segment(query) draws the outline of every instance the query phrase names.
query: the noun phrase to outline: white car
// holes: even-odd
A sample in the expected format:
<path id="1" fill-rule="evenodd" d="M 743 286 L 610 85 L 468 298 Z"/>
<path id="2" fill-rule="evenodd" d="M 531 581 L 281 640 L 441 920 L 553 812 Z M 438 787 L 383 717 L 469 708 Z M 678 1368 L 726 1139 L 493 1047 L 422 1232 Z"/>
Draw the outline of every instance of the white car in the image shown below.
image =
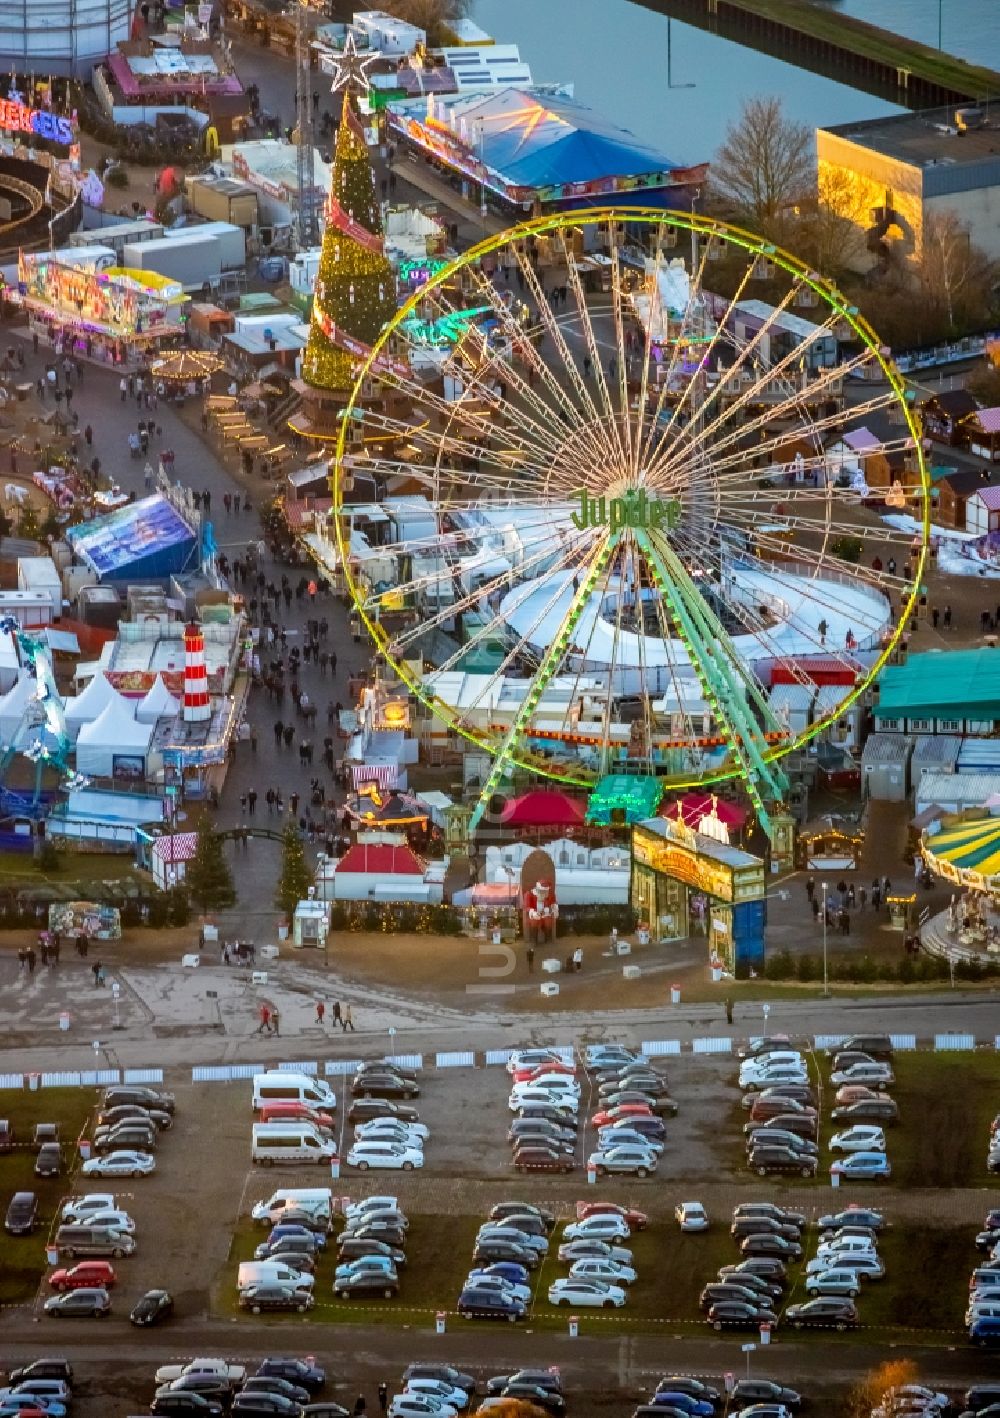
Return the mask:
<path id="1" fill-rule="evenodd" d="M 404 1391 L 392 1398 L 388 1411 L 389 1418 L 456 1418 L 458 1410 L 454 1405 L 446 1404 L 429 1394 L 421 1394 Z"/>
<path id="2" fill-rule="evenodd" d="M 100 1156 L 91 1158 L 82 1164 L 81 1174 L 85 1176 L 119 1176 L 138 1177 L 152 1174 L 155 1170 L 155 1158 L 148 1154 L 136 1151 L 116 1150 Z"/>
<path id="3" fill-rule="evenodd" d="M 767 1070 L 745 1076 L 741 1074 L 739 1085 L 744 1092 L 761 1091 L 784 1084 L 808 1085 L 808 1075 L 806 1069 L 793 1064 L 777 1064 Z"/>
<path id="4" fill-rule="evenodd" d="M 423 1166 L 424 1159 L 421 1148 L 387 1141 L 369 1140 L 361 1140 L 356 1142 L 348 1154 L 346 1160 L 349 1165 L 363 1171 L 371 1168 L 410 1171 Z"/>
<path id="5" fill-rule="evenodd" d="M 84 1219 L 86 1225 L 105 1227 L 118 1231 L 133 1234 L 136 1228 L 134 1220 L 125 1212 L 119 1209 L 107 1209 L 92 1213 L 88 1213 Z"/>
<path id="6" fill-rule="evenodd" d="M 558 1108 L 570 1115 L 576 1115 L 579 1111 L 579 1098 L 572 1095 L 530 1085 L 516 1085 L 510 1094 L 508 1100 L 510 1112 L 516 1113 L 528 1103 L 540 1103 Z"/>
<path id="7" fill-rule="evenodd" d="M 678 1204 L 675 1208 L 675 1218 L 681 1230 L 688 1232 L 700 1232 L 708 1229 L 709 1221 L 705 1207 L 698 1201 L 687 1201 Z"/>
<path id="8" fill-rule="evenodd" d="M 466 1285 L 478 1289 L 496 1290 L 522 1301 L 526 1306 L 530 1304 L 533 1292 L 529 1286 L 512 1282 L 501 1275 L 492 1274 L 488 1267 L 474 1269 L 467 1277 Z"/>
<path id="9" fill-rule="evenodd" d="M 872 1247 L 852 1247 L 850 1251 L 834 1242 L 820 1244 L 815 1259 L 821 1261 L 825 1261 L 828 1268 L 838 1267 L 841 1261 L 848 1253 L 855 1257 L 871 1257 L 878 1260 L 877 1251 Z"/>
<path id="10" fill-rule="evenodd" d="M 570 1268 L 569 1275 L 571 1279 L 595 1280 L 614 1285 L 625 1286 L 632 1284 L 636 1278 L 636 1272 L 632 1267 L 609 1260 L 594 1258 L 584 1258 L 574 1261 Z"/>
<path id="11" fill-rule="evenodd" d="M 374 1212 L 399 1210 L 399 1201 L 396 1195 L 374 1195 L 354 1203 L 350 1203 L 346 1206 L 344 1214 L 348 1223 L 356 1222 Z"/>
<path id="12" fill-rule="evenodd" d="M 557 1257 L 560 1262 L 571 1264 L 580 1259 L 596 1259 L 613 1262 L 630 1269 L 634 1258 L 630 1249 L 615 1245 L 605 1240 L 589 1239 L 563 1241 L 558 1247 Z"/>
<path id="13" fill-rule="evenodd" d="M 886 1147 L 885 1137 L 883 1129 L 875 1125 L 859 1124 L 838 1133 L 831 1137 L 829 1145 L 831 1151 L 849 1152 L 868 1151 L 877 1151 L 884 1152 Z"/>
<path id="14" fill-rule="evenodd" d="M 884 1277 L 884 1265 L 875 1251 L 862 1254 L 838 1254 L 819 1256 L 810 1259 L 806 1265 L 807 1278 L 824 1272 L 831 1269 L 850 1270 L 864 1280 L 878 1280 Z"/>
<path id="15" fill-rule="evenodd" d="M 423 1150 L 424 1137 L 413 1131 L 405 1124 L 396 1124 L 388 1128 L 379 1128 L 371 1130 L 356 1130 L 355 1137 L 355 1143 L 369 1141 L 387 1141 L 415 1147 Z"/>
<path id="16" fill-rule="evenodd" d="M 424 1140 L 429 1139 L 429 1129 L 427 1125 L 419 1122 L 403 1121 L 390 1116 L 371 1120 L 358 1124 L 355 1129 L 355 1137 L 375 1137 L 385 1133 L 391 1134 L 399 1131 L 403 1131 L 414 1137 Z"/>
<path id="17" fill-rule="evenodd" d="M 61 1215 L 64 1222 L 78 1224 L 99 1212 L 118 1209 L 115 1195 L 110 1193 L 88 1193 L 83 1196 L 72 1198 L 64 1204 Z"/>
<path id="18" fill-rule="evenodd" d="M 659 1159 L 657 1153 L 644 1146 L 620 1144 L 592 1153 L 588 1159 L 588 1166 L 596 1169 L 598 1175 L 617 1174 L 629 1174 L 643 1178 L 656 1171 Z"/>
<path id="19" fill-rule="evenodd" d="M 570 1278 L 556 1280 L 550 1286 L 548 1292 L 548 1303 L 554 1306 L 567 1305 L 575 1307 L 617 1308 L 624 1306 L 627 1296 L 623 1287 L 595 1281 Z"/>
<path id="20" fill-rule="evenodd" d="M 459 1409 L 464 1408 L 470 1399 L 465 1390 L 439 1380 L 428 1378 L 411 1378 L 406 1381 L 404 1392 L 413 1393 L 432 1398 Z"/>
<path id="21" fill-rule="evenodd" d="M 605 1242 L 629 1238 L 631 1234 L 627 1221 L 622 1217 L 613 1213 L 599 1213 L 567 1225 L 563 1232 L 563 1240 L 570 1241 L 589 1239 L 597 1239 Z"/>
<path id="22" fill-rule="evenodd" d="M 793 1051 L 781 1051 L 758 1058 L 751 1058 L 743 1061 L 740 1066 L 739 1077 L 741 1084 L 787 1069 L 803 1074 L 807 1072 L 806 1065 L 801 1055 Z"/>
<path id="23" fill-rule="evenodd" d="M 581 1091 L 581 1086 L 577 1076 L 558 1070 L 547 1072 L 537 1073 L 529 1080 L 524 1080 L 513 1085 L 514 1090 L 527 1084 L 566 1091 L 578 1096 Z"/>
<path id="24" fill-rule="evenodd" d="M 854 1297 L 860 1293 L 861 1281 L 858 1272 L 848 1269 L 832 1268 L 807 1275 L 805 1286 L 807 1292 L 810 1296 L 827 1295 Z"/>
<path id="25" fill-rule="evenodd" d="M 562 1064 L 566 1062 L 562 1051 L 555 1048 L 538 1047 L 515 1051 L 507 1061 L 507 1072 L 512 1075 L 520 1069 L 541 1067 L 554 1063 Z"/>

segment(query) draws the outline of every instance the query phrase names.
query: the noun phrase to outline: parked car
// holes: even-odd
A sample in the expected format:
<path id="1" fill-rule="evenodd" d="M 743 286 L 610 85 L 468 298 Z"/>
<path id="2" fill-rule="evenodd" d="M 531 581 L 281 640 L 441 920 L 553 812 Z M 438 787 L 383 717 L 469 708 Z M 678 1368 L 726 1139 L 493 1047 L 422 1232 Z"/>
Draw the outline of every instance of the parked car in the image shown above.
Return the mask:
<path id="1" fill-rule="evenodd" d="M 153 1174 L 156 1167 L 155 1159 L 146 1152 L 131 1148 L 118 1148 L 98 1157 L 92 1157 L 81 1165 L 81 1173 L 85 1176 L 118 1176 L 134 1178 Z"/>
<path id="2" fill-rule="evenodd" d="M 574 1170 L 575 1162 L 572 1151 L 555 1148 L 545 1144 L 521 1140 L 515 1147 L 512 1157 L 512 1163 L 516 1171 L 521 1172 L 537 1171 L 561 1173 L 568 1173 Z"/>
<path id="3" fill-rule="evenodd" d="M 806 1291 L 810 1296 L 821 1295 L 833 1295 L 854 1298 L 860 1293 L 861 1281 L 859 1273 L 855 1270 L 840 1268 L 833 1268 L 807 1275 L 805 1285 Z"/>
<path id="4" fill-rule="evenodd" d="M 406 1265 L 406 1254 L 402 1247 L 390 1246 L 387 1242 L 370 1237 L 342 1236 L 337 1246 L 338 1263 L 370 1255 L 381 1255 L 391 1259 L 397 1270 Z"/>
<path id="5" fill-rule="evenodd" d="M 566 1225 L 563 1232 L 563 1240 L 568 1241 L 587 1239 L 597 1239 L 608 1241 L 619 1239 L 627 1239 L 630 1235 L 630 1226 L 623 1216 L 616 1213 L 602 1213 L 589 1216 Z"/>
<path id="6" fill-rule="evenodd" d="M 104 1090 L 101 1106 L 107 1109 L 123 1104 L 129 1104 L 158 1109 L 172 1113 L 175 1113 L 175 1096 L 169 1092 L 138 1085 L 113 1085 Z"/>
<path id="7" fill-rule="evenodd" d="M 844 1040 L 841 1044 L 828 1047 L 826 1051 L 829 1057 L 833 1057 L 841 1051 L 850 1050 L 859 1050 L 876 1059 L 884 1059 L 891 1058 L 894 1053 L 894 1048 L 888 1035 L 880 1034 L 855 1034 Z"/>
<path id="8" fill-rule="evenodd" d="M 197 1392 L 171 1391 L 167 1389 L 156 1393 L 150 1403 L 150 1412 L 160 1418 L 220 1418 L 224 1410 L 221 1400 L 208 1397 Z"/>
<path id="9" fill-rule="evenodd" d="M 352 1100 L 347 1113 L 347 1121 L 356 1124 L 373 1119 L 388 1117 L 405 1122 L 416 1122 L 420 1119 L 417 1109 L 409 1104 L 401 1103 L 385 1098 L 371 1098 L 357 1097 Z"/>
<path id="10" fill-rule="evenodd" d="M 832 1163 L 830 1169 L 831 1175 L 836 1174 L 854 1180 L 887 1180 L 891 1175 L 891 1164 L 883 1152 L 863 1151 L 853 1153 Z"/>
<path id="11" fill-rule="evenodd" d="M 338 1267 L 334 1282 L 334 1295 L 338 1298 L 350 1298 L 361 1295 L 379 1295 L 387 1299 L 396 1296 L 399 1288 L 398 1277 L 394 1268 L 388 1269 L 373 1266 L 371 1262 L 377 1258 L 362 1258 L 346 1270 Z"/>
<path id="12" fill-rule="evenodd" d="M 258 1364 L 257 1376 L 272 1376 L 284 1378 L 298 1385 L 310 1394 L 316 1393 L 324 1387 L 326 1380 L 326 1369 L 311 1360 L 283 1355 L 266 1357 Z"/>
<path id="13" fill-rule="evenodd" d="M 598 1176 L 613 1174 L 629 1174 L 643 1179 L 656 1171 L 658 1160 L 657 1154 L 650 1148 L 624 1144 L 620 1144 L 592 1153 L 588 1159 L 588 1166 L 596 1169 Z"/>
<path id="14" fill-rule="evenodd" d="M 750 1329 L 758 1329 L 762 1323 L 777 1324 L 777 1316 L 771 1308 L 737 1300 L 719 1302 L 711 1306 L 707 1315 L 707 1321 L 716 1330 L 727 1328 Z"/>
<path id="15" fill-rule="evenodd" d="M 857 1124 L 832 1136 L 829 1144 L 830 1150 L 847 1153 L 868 1152 L 884 1152 L 886 1146 L 884 1130 L 875 1124 Z"/>
<path id="16" fill-rule="evenodd" d="M 786 1225 L 793 1225 L 800 1231 L 806 1224 L 806 1218 L 804 1214 L 769 1202 L 748 1202 L 738 1204 L 733 1211 L 733 1220 L 750 1216 L 762 1216 L 767 1217 Z"/>
<path id="17" fill-rule="evenodd" d="M 636 1271 L 632 1267 L 610 1260 L 594 1258 L 579 1258 L 571 1264 L 569 1275 L 572 1279 L 594 1280 L 618 1286 L 628 1286 L 636 1280 Z"/>
<path id="18" fill-rule="evenodd" d="M 363 1098 L 377 1097 L 410 1099 L 420 1095 L 420 1089 L 415 1079 L 406 1077 L 397 1072 L 387 1069 L 380 1070 L 372 1069 L 355 1075 L 351 1085 L 352 1096 Z"/>
<path id="19" fill-rule="evenodd" d="M 761 1176 L 773 1174 L 796 1174 L 806 1177 L 814 1177 L 818 1165 L 816 1157 L 799 1151 L 791 1147 L 768 1142 L 756 1143 L 748 1155 L 748 1163 L 751 1169 Z"/>
<path id="20" fill-rule="evenodd" d="M 38 1203 L 36 1194 L 28 1191 L 17 1191 L 13 1196 L 8 1206 L 5 1218 L 5 1230 L 12 1235 L 30 1235 L 34 1230 L 38 1221 Z"/>
<path id="21" fill-rule="evenodd" d="M 741 1254 L 745 1257 L 760 1256 L 776 1258 L 786 1262 L 801 1260 L 803 1252 L 801 1244 L 775 1235 L 758 1234 L 744 1238 L 739 1247 Z"/>
<path id="22" fill-rule="evenodd" d="M 141 1124 L 152 1123 L 159 1130 L 168 1130 L 173 1124 L 173 1114 L 163 1109 L 123 1104 L 98 1111 L 96 1119 L 96 1126 L 112 1126 L 125 1121 L 135 1121 Z"/>
<path id="23" fill-rule="evenodd" d="M 541 1258 L 538 1253 L 525 1246 L 495 1237 L 485 1237 L 477 1240 L 473 1252 L 473 1259 L 475 1263 L 489 1264 L 511 1261 L 531 1270 L 538 1266 Z"/>
<path id="24" fill-rule="evenodd" d="M 497 1273 L 493 1267 L 476 1267 L 469 1272 L 463 1288 L 470 1287 L 481 1289 L 495 1288 L 520 1300 L 529 1306 L 532 1298 L 532 1290 L 529 1284 L 511 1280 L 506 1275 Z"/>
<path id="25" fill-rule="evenodd" d="M 857 1327 L 859 1320 L 858 1312 L 853 1300 L 831 1296 L 822 1296 L 803 1303 L 789 1306 L 785 1313 L 785 1321 L 797 1330 L 806 1327 L 832 1327 L 840 1331 Z"/>
<path id="26" fill-rule="evenodd" d="M 302 1313 L 312 1308 L 316 1300 L 311 1292 L 293 1287 L 291 1284 L 267 1283 L 254 1286 L 240 1294 L 238 1301 L 240 1308 L 246 1309 L 255 1314 L 273 1311 L 288 1311 L 292 1310 Z"/>
<path id="27" fill-rule="evenodd" d="M 857 1275 L 860 1280 L 878 1280 L 884 1277 L 885 1272 L 883 1263 L 875 1251 L 864 1253 L 854 1253 L 833 1251 L 813 1258 L 807 1264 L 806 1269 L 807 1281 L 809 1276 L 822 1273 L 827 1269 L 849 1270 Z"/>
<path id="28" fill-rule="evenodd" d="M 709 1226 L 709 1220 L 704 1205 L 696 1201 L 686 1201 L 680 1203 L 675 1207 L 674 1216 L 681 1230 L 688 1232 L 699 1232 L 707 1230 Z"/>
<path id="29" fill-rule="evenodd" d="M 47 1315 L 64 1318 L 77 1317 L 105 1317 L 111 1313 L 111 1299 L 107 1290 L 101 1287 L 89 1287 L 69 1290 L 51 1297 L 44 1302 L 43 1309 Z"/>
<path id="30" fill-rule="evenodd" d="M 623 1286 L 594 1280 L 571 1277 L 556 1279 L 549 1287 L 547 1296 L 549 1304 L 554 1306 L 567 1305 L 574 1307 L 590 1307 L 606 1309 L 619 1308 L 626 1304 L 627 1293 Z"/>
<path id="31" fill-rule="evenodd" d="M 152 1289 L 144 1293 L 130 1312 L 130 1322 L 137 1327 L 153 1326 L 172 1316 L 174 1309 L 174 1302 L 170 1293 L 162 1289 Z"/>
<path id="32" fill-rule="evenodd" d="M 735 1408 L 742 1408 L 752 1404 L 779 1404 L 791 1410 L 797 1410 L 802 1404 L 802 1397 L 796 1390 L 766 1379 L 748 1378 L 737 1380 L 730 1396 L 730 1407 Z"/>
<path id="33" fill-rule="evenodd" d="M 59 1142 L 45 1143 L 39 1148 L 34 1165 L 34 1172 L 37 1177 L 58 1177 L 62 1171 L 62 1152 Z"/>
<path id="34" fill-rule="evenodd" d="M 585 1239 L 562 1243 L 558 1248 L 557 1257 L 561 1262 L 573 1262 L 579 1259 L 608 1259 L 624 1265 L 632 1265 L 632 1253 L 629 1249 L 598 1240 L 589 1240 Z"/>
<path id="35" fill-rule="evenodd" d="M 819 1149 L 815 1142 L 801 1136 L 797 1133 L 786 1130 L 770 1124 L 754 1125 L 746 1140 L 746 1147 L 748 1152 L 759 1146 L 778 1146 L 787 1148 L 799 1155 L 817 1157 Z"/>
<path id="36" fill-rule="evenodd" d="M 843 1085 L 856 1083 L 879 1089 L 891 1086 L 895 1081 L 892 1068 L 886 1063 L 873 1061 L 857 1061 L 842 1069 L 834 1071 L 831 1076 L 831 1084 L 837 1088 Z"/>
<path id="37" fill-rule="evenodd" d="M 458 1298 L 457 1309 L 459 1314 L 466 1318 L 503 1319 L 513 1323 L 523 1319 L 527 1313 L 527 1309 L 523 1302 L 513 1297 L 497 1291 L 478 1287 L 466 1286 Z"/>
<path id="38" fill-rule="evenodd" d="M 836 1230 L 844 1226 L 855 1225 L 863 1226 L 874 1232 L 882 1231 L 886 1224 L 882 1211 L 870 1208 L 850 1206 L 837 1213 L 827 1213 L 820 1217 L 816 1224 L 821 1231 L 829 1231 Z"/>
<path id="39" fill-rule="evenodd" d="M 48 1283 L 56 1293 L 80 1288 L 98 1288 L 111 1289 L 115 1285 L 116 1277 L 114 1268 L 109 1262 L 102 1260 L 80 1261 L 71 1268 L 59 1268 L 51 1273 Z"/>
<path id="40" fill-rule="evenodd" d="M 665 1094 L 652 1094 L 633 1087 L 628 1087 L 616 1091 L 600 1099 L 600 1105 L 605 1112 L 619 1108 L 638 1107 L 645 1108 L 655 1116 L 676 1116 L 679 1106 L 673 1098 Z"/>
<path id="41" fill-rule="evenodd" d="M 831 1115 L 835 1122 L 850 1124 L 862 1122 L 876 1122 L 884 1126 L 898 1122 L 899 1116 L 898 1104 L 891 1098 L 884 1096 L 861 1100 L 848 1104 L 840 1105 L 834 1108 Z"/>

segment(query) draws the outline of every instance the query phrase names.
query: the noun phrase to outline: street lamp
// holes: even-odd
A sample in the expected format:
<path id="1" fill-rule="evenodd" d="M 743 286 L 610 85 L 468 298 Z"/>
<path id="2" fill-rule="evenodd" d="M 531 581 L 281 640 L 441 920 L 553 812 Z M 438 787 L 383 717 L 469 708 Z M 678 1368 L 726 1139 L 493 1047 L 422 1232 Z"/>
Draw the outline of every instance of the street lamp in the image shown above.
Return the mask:
<path id="1" fill-rule="evenodd" d="M 828 997 L 828 975 L 827 952 L 827 900 L 828 884 L 824 881 L 821 886 L 822 894 L 822 928 L 823 950 L 823 994 L 824 998 Z"/>

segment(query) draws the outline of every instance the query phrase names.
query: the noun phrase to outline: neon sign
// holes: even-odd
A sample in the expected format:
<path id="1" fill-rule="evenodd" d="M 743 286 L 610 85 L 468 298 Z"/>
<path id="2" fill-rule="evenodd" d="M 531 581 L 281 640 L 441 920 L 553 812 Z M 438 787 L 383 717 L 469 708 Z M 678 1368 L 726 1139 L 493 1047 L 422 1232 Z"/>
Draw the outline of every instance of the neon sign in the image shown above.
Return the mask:
<path id="1" fill-rule="evenodd" d="M 644 489 L 626 491 L 625 496 L 608 499 L 603 495 L 592 497 L 584 487 L 572 493 L 573 499 L 579 503 L 579 510 L 571 515 L 571 520 L 580 531 L 589 527 L 610 526 L 612 533 L 626 528 L 656 529 L 676 527 L 680 519 L 681 505 L 677 499 L 662 500 L 648 497 Z"/>
<path id="2" fill-rule="evenodd" d="M 68 119 L 60 117 L 47 110 L 29 108 L 26 104 L 9 100 L 0 100 L 0 128 L 9 131 L 30 133 L 36 136 L 70 146 L 74 140 L 72 124 Z"/>

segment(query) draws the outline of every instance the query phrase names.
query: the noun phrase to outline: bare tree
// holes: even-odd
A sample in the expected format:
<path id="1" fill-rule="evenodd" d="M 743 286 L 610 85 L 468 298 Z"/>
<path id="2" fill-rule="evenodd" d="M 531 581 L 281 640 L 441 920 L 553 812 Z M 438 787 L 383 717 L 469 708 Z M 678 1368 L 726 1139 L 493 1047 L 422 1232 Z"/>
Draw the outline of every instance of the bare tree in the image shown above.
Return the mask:
<path id="1" fill-rule="evenodd" d="M 744 102 L 739 118 L 732 123 L 710 169 L 710 189 L 717 204 L 760 234 L 777 237 L 796 206 L 815 195 L 816 184 L 813 130 L 786 117 L 779 98 L 755 97 Z"/>
<path id="2" fill-rule="evenodd" d="M 813 263 L 818 270 L 827 274 L 856 268 L 866 249 L 866 230 L 869 220 L 869 206 L 867 194 L 843 169 L 821 164 L 817 182 L 815 203 L 806 205 L 794 249 Z"/>
<path id="3" fill-rule="evenodd" d="M 950 212 L 931 213 L 925 217 L 916 275 L 922 298 L 930 308 L 942 312 L 950 330 L 954 330 L 975 316 L 976 308 L 986 309 L 990 302 L 990 291 L 995 272 L 993 264 L 983 252 L 972 244 L 968 229 Z"/>
<path id="4" fill-rule="evenodd" d="M 849 1398 L 849 1412 L 852 1418 L 870 1418 L 872 1410 L 879 1406 L 891 1390 L 916 1382 L 918 1375 L 916 1364 L 910 1360 L 905 1359 L 886 1362 L 867 1374 L 851 1391 Z"/>

